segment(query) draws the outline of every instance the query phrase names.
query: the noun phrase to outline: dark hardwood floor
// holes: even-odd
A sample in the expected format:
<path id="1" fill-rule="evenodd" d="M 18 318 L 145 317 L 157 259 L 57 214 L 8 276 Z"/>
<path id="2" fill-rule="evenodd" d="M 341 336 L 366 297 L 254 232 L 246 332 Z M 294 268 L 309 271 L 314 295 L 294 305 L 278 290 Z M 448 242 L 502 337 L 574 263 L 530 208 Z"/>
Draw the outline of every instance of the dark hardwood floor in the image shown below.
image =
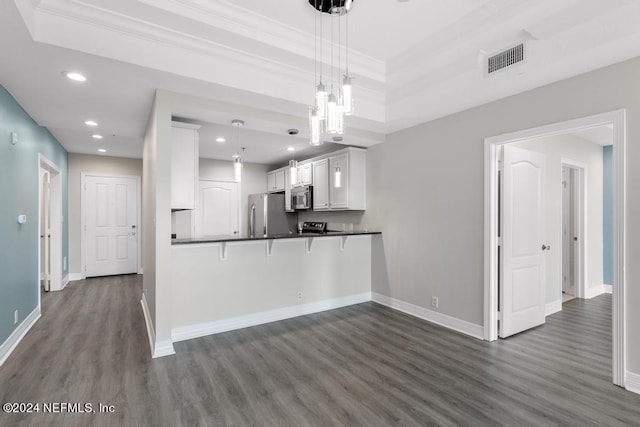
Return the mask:
<path id="1" fill-rule="evenodd" d="M 640 397 L 611 384 L 611 295 L 565 303 L 563 311 L 549 317 L 545 325 L 505 340 L 489 343 L 470 338 L 373 303 L 369 303 L 175 344 L 177 355 L 151 360 L 140 303 L 141 277 L 135 275 L 73 282 L 62 292 L 43 295 L 43 316 L 0 370 L 0 402 L 60 402 L 114 405 L 115 413 L 81 414 L 0 414 L 0 425 L 45 425 L 226 426 L 385 426 L 389 425 L 504 426 L 588 425 L 621 426 L 640 425 Z"/>

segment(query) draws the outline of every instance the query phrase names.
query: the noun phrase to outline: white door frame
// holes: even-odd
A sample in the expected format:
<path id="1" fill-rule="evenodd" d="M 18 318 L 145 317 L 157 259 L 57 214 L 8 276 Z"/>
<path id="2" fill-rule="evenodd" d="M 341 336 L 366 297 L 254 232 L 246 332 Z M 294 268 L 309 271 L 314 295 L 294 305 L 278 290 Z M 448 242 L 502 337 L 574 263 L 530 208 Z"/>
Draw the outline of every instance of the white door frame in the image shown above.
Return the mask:
<path id="1" fill-rule="evenodd" d="M 575 281 L 576 297 L 584 299 L 588 297 L 586 287 L 588 273 L 586 267 L 586 260 L 589 236 L 586 225 L 587 223 L 587 199 L 588 195 L 586 191 L 587 175 L 587 165 L 581 162 L 565 158 L 561 158 L 561 172 L 563 167 L 567 167 L 574 170 L 574 175 L 577 179 L 577 185 L 575 185 L 576 195 L 576 200 L 574 204 L 574 216 L 573 220 L 576 230 L 576 236 L 578 240 L 576 255 L 573 266 L 575 274 L 574 281 Z M 560 216 L 560 224 L 562 224 L 563 212 L 561 203 Z M 561 267 L 561 278 L 560 283 L 563 283 L 562 276 L 563 272 Z M 562 299 L 562 285 L 559 298 Z"/>
<path id="2" fill-rule="evenodd" d="M 136 183 L 137 199 L 136 197 L 137 215 L 137 236 L 138 240 L 137 247 L 137 263 L 138 269 L 137 274 L 143 274 L 141 259 L 142 234 L 141 217 L 141 177 L 139 176 L 106 174 L 81 172 L 81 237 L 80 242 L 81 264 L 81 279 L 86 279 L 86 199 L 85 194 L 87 177 L 110 178 L 119 178 L 134 179 Z"/>
<path id="3" fill-rule="evenodd" d="M 62 208 L 62 170 L 53 162 L 40 153 L 38 155 L 38 213 L 38 236 L 42 235 L 41 224 L 40 220 L 42 208 L 42 186 L 40 174 L 40 170 L 44 169 L 48 171 L 50 176 L 50 230 L 51 234 L 50 241 L 50 291 L 59 291 L 63 289 L 62 264 L 62 225 L 63 221 Z M 40 270 L 42 262 L 41 255 L 41 246 L 42 240 L 38 237 L 38 278 L 40 278 Z M 38 280 L 38 289 L 40 288 L 40 280 Z M 40 298 L 40 292 L 38 291 L 38 298 Z"/>
<path id="4" fill-rule="evenodd" d="M 613 129 L 613 280 L 613 365 L 613 383 L 624 388 L 626 365 L 624 288 L 625 284 L 624 268 L 625 262 L 624 254 L 625 202 L 624 194 L 625 180 L 626 110 L 622 109 L 614 111 L 491 137 L 485 138 L 485 232 L 484 325 L 484 339 L 492 342 L 498 338 L 498 313 L 497 309 L 498 287 L 498 280 L 497 256 L 498 252 L 497 193 L 497 147 L 509 143 L 535 138 L 552 136 L 603 125 L 610 125 Z"/>

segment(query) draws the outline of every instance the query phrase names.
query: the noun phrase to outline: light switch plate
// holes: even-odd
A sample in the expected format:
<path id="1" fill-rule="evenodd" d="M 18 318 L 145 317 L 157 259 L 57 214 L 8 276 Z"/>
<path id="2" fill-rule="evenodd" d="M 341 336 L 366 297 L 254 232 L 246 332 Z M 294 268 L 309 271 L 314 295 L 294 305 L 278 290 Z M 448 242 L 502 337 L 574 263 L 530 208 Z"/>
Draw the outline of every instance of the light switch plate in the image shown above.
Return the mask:
<path id="1" fill-rule="evenodd" d="M 27 216 L 24 214 L 20 214 L 19 216 L 18 214 L 18 219 L 17 219 L 19 224 L 25 224 L 27 221 Z"/>

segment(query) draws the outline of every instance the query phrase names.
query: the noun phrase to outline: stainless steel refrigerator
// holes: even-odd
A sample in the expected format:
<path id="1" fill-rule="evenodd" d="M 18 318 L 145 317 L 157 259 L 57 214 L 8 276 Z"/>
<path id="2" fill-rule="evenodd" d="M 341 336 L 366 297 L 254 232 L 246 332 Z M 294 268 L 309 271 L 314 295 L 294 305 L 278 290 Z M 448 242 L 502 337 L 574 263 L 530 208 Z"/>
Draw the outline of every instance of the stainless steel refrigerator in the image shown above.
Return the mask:
<path id="1" fill-rule="evenodd" d="M 297 213 L 289 213 L 285 212 L 285 197 L 284 193 L 262 193 L 250 195 L 248 205 L 249 233 L 250 237 L 257 237 L 279 235 L 295 233 L 297 229 Z"/>

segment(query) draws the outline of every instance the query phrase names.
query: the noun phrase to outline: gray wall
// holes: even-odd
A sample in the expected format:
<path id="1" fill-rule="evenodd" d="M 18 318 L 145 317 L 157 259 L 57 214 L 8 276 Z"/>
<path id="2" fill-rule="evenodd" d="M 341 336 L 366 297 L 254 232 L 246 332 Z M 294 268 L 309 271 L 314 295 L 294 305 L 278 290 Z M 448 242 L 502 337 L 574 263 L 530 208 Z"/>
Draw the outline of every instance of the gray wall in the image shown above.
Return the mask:
<path id="1" fill-rule="evenodd" d="M 62 246 L 63 278 L 68 275 L 68 269 L 64 266 L 68 256 L 67 171 L 67 152 L 51 134 L 48 130 L 37 125 L 4 88 L 0 86 L 0 270 L 0 345 L 11 335 L 28 314 L 37 308 L 39 299 L 38 230 L 39 205 L 38 201 L 39 177 L 38 152 L 57 165 L 62 170 Z M 27 223 L 22 225 L 17 224 L 17 214 L 27 214 Z M 15 146 L 10 143 L 10 132 L 17 132 L 19 141 Z M 20 315 L 18 324 L 14 324 L 14 312 L 17 308 Z"/>
<path id="2" fill-rule="evenodd" d="M 631 60 L 484 105 L 388 135 L 386 143 L 368 149 L 368 210 L 361 221 L 381 225 L 383 250 L 373 252 L 377 259 L 385 261 L 374 263 L 378 271 L 373 280 L 373 291 L 427 308 L 432 294 L 440 297 L 440 312 L 479 325 L 483 324 L 484 230 L 484 138 L 618 109 L 627 108 L 626 183 L 626 307 L 640 306 L 640 265 L 634 261 L 640 259 L 640 223 L 632 220 L 640 209 L 640 191 L 632 184 L 640 181 L 640 86 L 637 82 L 640 75 L 640 57 Z M 627 369 L 640 374 L 640 310 L 627 310 Z"/>
<path id="3" fill-rule="evenodd" d="M 88 173 L 127 176 L 142 176 L 142 159 L 119 158 L 106 156 L 77 154 L 71 153 L 68 155 L 69 197 L 68 209 L 69 213 L 69 270 L 71 274 L 78 274 L 82 273 L 81 258 L 81 173 Z M 138 226 L 142 227 L 142 223 Z"/>

